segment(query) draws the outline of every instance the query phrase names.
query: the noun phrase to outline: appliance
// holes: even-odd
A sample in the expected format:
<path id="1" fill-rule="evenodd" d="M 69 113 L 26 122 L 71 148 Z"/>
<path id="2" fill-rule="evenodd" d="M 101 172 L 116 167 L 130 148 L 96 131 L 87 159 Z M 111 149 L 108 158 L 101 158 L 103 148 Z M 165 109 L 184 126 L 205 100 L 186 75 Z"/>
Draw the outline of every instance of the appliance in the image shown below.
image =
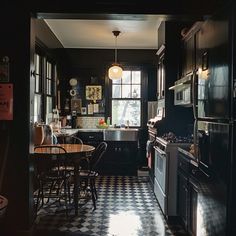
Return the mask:
<path id="1" fill-rule="evenodd" d="M 114 33 L 115 39 L 115 61 L 112 65 L 112 67 L 110 67 L 108 73 L 108 77 L 112 80 L 121 79 L 122 77 L 123 70 L 122 69 L 118 63 L 117 62 L 117 38 L 121 32 L 119 31 L 112 31 L 113 35 Z"/>
<path id="2" fill-rule="evenodd" d="M 199 165 L 199 173 L 193 179 L 198 180 L 196 185 L 196 181 L 192 181 L 193 185 L 201 187 L 196 187 L 198 207 L 196 215 L 196 235 L 227 235 L 227 229 L 229 210 L 229 195 L 231 182 L 230 177 L 232 162 L 231 154 L 233 119 L 233 115 L 230 114 L 230 106 L 236 101 L 231 100 L 230 91 L 234 89 L 230 86 L 229 61 L 229 55 L 230 49 L 228 39 L 228 22 L 225 16 L 221 15 L 220 18 L 216 16 L 204 22 L 196 36 L 196 51 L 198 68 L 194 71 L 193 80 L 196 86 L 193 92 L 193 108 L 195 120 L 194 137 L 195 152 Z M 200 188 L 204 185 L 204 189 Z"/>
<path id="3" fill-rule="evenodd" d="M 176 81 L 174 86 L 170 87 L 169 90 L 174 90 L 174 105 L 179 105 L 188 107 L 192 106 L 192 95 L 191 97 L 193 86 L 193 73 L 191 73 Z"/>
<path id="4" fill-rule="evenodd" d="M 151 102 L 151 106 L 150 104 L 151 109 L 149 108 L 150 110 L 154 112 L 157 115 L 154 117 L 149 119 L 147 123 L 148 131 L 148 138 L 146 146 L 146 157 L 148 158 L 148 162 L 149 176 L 152 184 L 154 185 L 154 177 L 155 159 L 155 153 L 153 147 L 153 146 L 155 143 L 157 135 L 157 126 L 159 121 L 162 120 L 163 116 L 162 115 L 162 109 L 160 109 L 156 108 L 157 102 Z"/>
<path id="5" fill-rule="evenodd" d="M 156 137 L 156 141 L 154 146 L 155 152 L 155 156 L 154 179 L 154 192 L 162 211 L 166 218 L 177 215 L 177 157 L 178 147 L 189 148 L 193 141 L 192 137 L 176 137 L 173 133 L 169 133 L 164 135 L 161 137 Z"/>

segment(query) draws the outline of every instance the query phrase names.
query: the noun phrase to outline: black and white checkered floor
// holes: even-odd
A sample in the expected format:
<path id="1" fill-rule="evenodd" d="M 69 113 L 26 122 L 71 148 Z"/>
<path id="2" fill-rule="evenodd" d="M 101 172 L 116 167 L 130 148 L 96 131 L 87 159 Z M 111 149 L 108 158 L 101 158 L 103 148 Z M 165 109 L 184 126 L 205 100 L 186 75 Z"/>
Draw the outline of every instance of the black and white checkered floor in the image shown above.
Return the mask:
<path id="1" fill-rule="evenodd" d="M 152 190 L 148 177 L 126 176 L 102 176 L 98 178 L 97 185 L 98 192 L 97 209 L 93 211 L 92 201 L 87 202 L 84 206 L 79 209 L 79 214 L 76 218 L 73 211 L 69 212 L 69 217 L 66 217 L 65 212 L 55 212 L 55 208 L 52 207 L 42 208 L 39 212 L 35 229 L 35 235 L 67 235 L 74 236 L 78 235 L 109 236 L 150 236 L 159 235 L 163 236 L 176 235 L 186 235 L 185 231 L 178 225 L 167 225 L 160 210 Z"/>

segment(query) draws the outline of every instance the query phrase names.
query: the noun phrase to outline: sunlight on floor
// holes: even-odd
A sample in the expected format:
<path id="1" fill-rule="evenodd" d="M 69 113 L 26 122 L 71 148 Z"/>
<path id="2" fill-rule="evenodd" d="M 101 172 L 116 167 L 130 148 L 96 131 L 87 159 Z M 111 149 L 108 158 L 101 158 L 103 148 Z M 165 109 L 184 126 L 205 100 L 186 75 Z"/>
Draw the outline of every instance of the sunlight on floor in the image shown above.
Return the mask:
<path id="1" fill-rule="evenodd" d="M 117 235 L 122 236 L 133 235 L 137 235 L 138 231 L 141 230 L 142 230 L 142 224 L 140 218 L 139 214 L 138 216 L 134 211 L 121 211 L 123 212 L 119 212 L 119 214 L 112 214 L 110 215 L 109 224 L 109 235 Z"/>

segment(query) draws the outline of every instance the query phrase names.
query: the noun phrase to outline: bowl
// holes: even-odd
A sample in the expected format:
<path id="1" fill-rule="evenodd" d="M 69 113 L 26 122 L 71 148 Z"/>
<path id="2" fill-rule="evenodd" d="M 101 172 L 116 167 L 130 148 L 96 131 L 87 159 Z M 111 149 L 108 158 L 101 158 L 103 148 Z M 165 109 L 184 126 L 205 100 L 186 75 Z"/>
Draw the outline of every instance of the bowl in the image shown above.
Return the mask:
<path id="1" fill-rule="evenodd" d="M 106 129 L 110 126 L 108 125 L 97 125 L 96 127 L 100 129 Z"/>

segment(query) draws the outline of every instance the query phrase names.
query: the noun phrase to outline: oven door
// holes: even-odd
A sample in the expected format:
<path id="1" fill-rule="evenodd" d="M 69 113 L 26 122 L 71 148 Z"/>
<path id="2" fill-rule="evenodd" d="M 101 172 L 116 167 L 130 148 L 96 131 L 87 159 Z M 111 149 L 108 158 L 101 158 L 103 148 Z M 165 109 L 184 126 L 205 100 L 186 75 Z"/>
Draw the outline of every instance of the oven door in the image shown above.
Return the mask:
<path id="1" fill-rule="evenodd" d="M 159 148 L 159 147 L 156 146 L 154 147 L 155 151 L 155 168 L 154 173 L 155 177 L 154 186 L 154 192 L 162 210 L 165 215 L 167 214 L 167 195 L 166 197 L 167 189 L 167 158 L 166 153 Z"/>

